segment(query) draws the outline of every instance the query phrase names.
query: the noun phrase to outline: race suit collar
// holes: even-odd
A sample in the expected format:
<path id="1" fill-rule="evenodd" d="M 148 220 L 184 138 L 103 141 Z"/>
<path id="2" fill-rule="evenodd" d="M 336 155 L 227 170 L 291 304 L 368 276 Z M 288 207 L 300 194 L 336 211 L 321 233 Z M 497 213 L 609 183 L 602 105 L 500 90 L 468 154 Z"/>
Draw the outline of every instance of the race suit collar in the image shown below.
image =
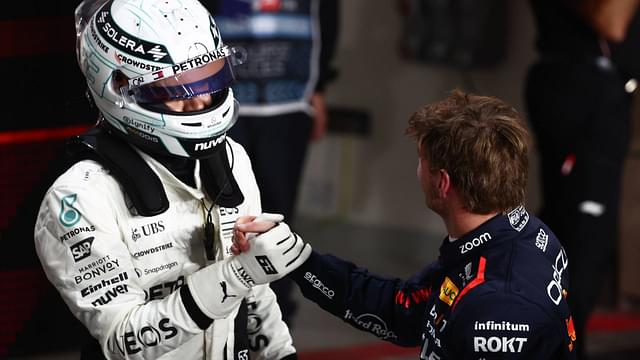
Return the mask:
<path id="1" fill-rule="evenodd" d="M 529 221 L 529 214 L 523 206 L 519 206 L 508 213 L 496 215 L 472 231 L 464 235 L 455 241 L 450 242 L 448 236 L 444 238 L 440 250 L 440 260 L 446 265 L 463 261 L 472 257 L 476 257 L 486 249 L 497 246 L 502 242 L 511 240 L 513 236 L 522 231 Z"/>
<path id="2" fill-rule="evenodd" d="M 187 185 L 181 181 L 168 169 L 155 159 L 146 153 L 136 148 L 136 150 L 154 172 L 164 179 L 164 185 L 184 190 L 192 195 L 195 199 L 200 199 L 204 198 L 204 194 L 201 182 L 196 180 L 196 188 Z M 196 174 L 199 170 L 199 162 L 196 162 L 194 172 Z"/>

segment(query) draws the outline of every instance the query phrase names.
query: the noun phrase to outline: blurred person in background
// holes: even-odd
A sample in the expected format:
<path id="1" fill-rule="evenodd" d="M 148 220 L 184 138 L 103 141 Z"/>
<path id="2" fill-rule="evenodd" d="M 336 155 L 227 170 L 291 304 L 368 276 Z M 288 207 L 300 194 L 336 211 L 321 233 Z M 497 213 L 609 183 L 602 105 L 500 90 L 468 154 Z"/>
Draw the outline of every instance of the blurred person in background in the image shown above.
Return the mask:
<path id="1" fill-rule="evenodd" d="M 258 185 L 264 211 L 283 214 L 287 222 L 293 223 L 300 180 L 309 143 L 322 138 L 326 134 L 328 118 L 324 94 L 327 83 L 337 75 L 331 64 L 336 44 L 339 18 L 338 0 L 209 0 L 205 2 L 214 14 L 227 43 L 245 49 L 248 55 L 247 61 L 236 68 L 237 82 L 233 85 L 234 94 L 240 104 L 238 123 L 229 132 L 230 136 L 244 146 L 249 156 Z M 286 278 L 270 284 L 277 296 L 285 322 L 292 327 L 297 306 L 293 298 L 293 283 Z"/>
<path id="2" fill-rule="evenodd" d="M 406 281 L 378 276 L 336 257 L 315 252 L 297 269 L 290 274 L 307 298 L 354 327 L 373 334 L 383 340 L 403 346 L 421 346 L 420 359 L 575 359 L 575 335 L 570 311 L 566 300 L 568 260 L 564 250 L 549 227 L 527 212 L 524 206 L 528 173 L 529 134 L 518 112 L 500 99 L 454 91 L 448 98 L 423 107 L 410 117 L 407 133 L 417 141 L 417 175 L 427 206 L 443 219 L 448 234 L 442 241 L 439 258 Z M 247 233 L 259 233 L 274 224 L 252 221 L 253 217 L 241 217 L 236 224 L 234 254 L 251 248 L 245 240 Z"/>
<path id="3" fill-rule="evenodd" d="M 293 241 L 279 241 L 283 234 L 291 234 L 285 225 L 256 237 L 251 251 L 234 257 L 230 251 L 233 224 L 239 216 L 261 214 L 259 193 L 248 157 L 242 146 L 225 136 L 237 117 L 237 102 L 230 87 L 234 79 L 232 68 L 237 59 L 235 49 L 224 44 L 213 18 L 197 0 L 137 1 L 133 0 L 83 1 L 76 11 L 78 61 L 88 87 L 88 93 L 100 112 L 99 123 L 88 132 L 68 142 L 69 168 L 56 179 L 44 196 L 35 225 L 35 249 L 46 274 L 74 316 L 89 330 L 92 339 L 82 346 L 82 359 L 249 359 L 253 354 L 260 359 L 295 359 L 297 355 L 274 294 L 267 284 L 285 275 L 307 258 L 311 250 Z"/>
<path id="4" fill-rule="evenodd" d="M 535 133 L 540 159 L 543 200 L 540 216 L 554 231 L 564 246 L 571 261 L 570 284 L 572 291 L 569 300 L 574 316 L 576 333 L 581 340 L 578 345 L 578 358 L 584 358 L 585 326 L 599 299 L 606 279 L 614 273 L 623 167 L 629 144 L 632 103 L 632 97 L 640 71 L 640 29 L 638 25 L 638 0 L 531 0 L 530 4 L 534 14 L 537 27 L 536 47 L 540 57 L 529 70 L 526 82 L 526 99 L 530 122 Z"/>

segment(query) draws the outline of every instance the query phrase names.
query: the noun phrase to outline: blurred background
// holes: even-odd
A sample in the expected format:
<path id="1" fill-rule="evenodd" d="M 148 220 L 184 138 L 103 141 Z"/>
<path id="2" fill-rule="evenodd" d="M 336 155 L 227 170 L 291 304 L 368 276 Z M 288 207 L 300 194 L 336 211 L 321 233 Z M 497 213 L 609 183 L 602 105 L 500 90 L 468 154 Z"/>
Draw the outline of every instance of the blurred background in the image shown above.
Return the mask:
<path id="1" fill-rule="evenodd" d="M 456 1 L 462 5 L 453 12 L 447 0 L 420 2 L 431 6 L 430 12 L 415 13 L 417 1 L 349 0 L 340 2 L 339 33 L 333 65 L 339 76 L 326 87 L 326 100 L 329 110 L 328 135 L 310 146 L 299 193 L 294 227 L 318 250 L 331 252 L 388 275 L 406 276 L 437 257 L 437 248 L 446 231 L 437 216 L 426 209 L 416 175 L 416 144 L 403 134 L 409 115 L 425 104 L 444 98 L 454 87 L 504 99 L 525 115 L 524 84 L 528 68 L 536 59 L 534 18 L 527 1 L 488 0 Z M 0 254 L 0 357 L 46 359 L 74 357 L 77 344 L 68 342 L 83 330 L 45 279 L 33 249 L 32 229 L 35 218 L 28 217 L 40 203 L 42 184 L 47 184 L 48 171 L 62 151 L 65 139 L 81 132 L 96 121 L 97 113 L 86 104 L 84 83 L 75 59 L 73 10 L 79 1 L 50 1 L 22 0 L 5 3 L 0 14 L 0 64 L 2 119 L 0 126 L 0 240 L 3 248 Z M 587 351 L 595 358 L 640 358 L 640 243 L 636 235 L 640 232 L 640 141 L 634 129 L 625 167 L 617 257 L 588 328 L 593 337 Z M 301 306 L 293 331 L 303 358 L 417 358 L 417 351 L 382 346 L 372 335 L 361 334 L 337 320 L 326 318 L 312 305 L 300 300 Z M 538 155 L 534 145 L 532 152 L 527 208 L 535 214 L 540 208 L 541 193 Z M 640 118 L 634 108 L 634 123 Z"/>

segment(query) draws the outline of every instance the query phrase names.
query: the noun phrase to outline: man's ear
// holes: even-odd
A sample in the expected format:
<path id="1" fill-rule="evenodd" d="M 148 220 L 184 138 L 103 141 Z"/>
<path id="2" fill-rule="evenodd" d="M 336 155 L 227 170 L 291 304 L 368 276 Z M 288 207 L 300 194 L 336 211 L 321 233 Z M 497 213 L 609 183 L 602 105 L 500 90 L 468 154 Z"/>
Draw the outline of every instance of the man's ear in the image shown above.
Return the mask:
<path id="1" fill-rule="evenodd" d="M 450 191 L 451 187 L 451 181 L 450 177 L 448 173 L 445 169 L 439 169 L 438 172 L 438 178 L 437 185 L 438 191 L 440 198 L 446 198 Z"/>

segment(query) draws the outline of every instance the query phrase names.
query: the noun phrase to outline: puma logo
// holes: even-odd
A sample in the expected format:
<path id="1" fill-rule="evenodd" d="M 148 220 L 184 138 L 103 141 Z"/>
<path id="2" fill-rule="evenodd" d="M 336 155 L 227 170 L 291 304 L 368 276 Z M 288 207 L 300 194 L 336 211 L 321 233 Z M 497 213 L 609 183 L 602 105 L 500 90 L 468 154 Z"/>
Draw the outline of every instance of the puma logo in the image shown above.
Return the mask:
<path id="1" fill-rule="evenodd" d="M 221 287 L 224 295 L 222 300 L 221 303 L 225 303 L 223 302 L 228 298 L 233 297 L 237 297 L 237 295 L 232 295 L 234 294 L 229 295 L 227 291 L 227 285 L 225 281 L 221 281 L 220 284 Z"/>

